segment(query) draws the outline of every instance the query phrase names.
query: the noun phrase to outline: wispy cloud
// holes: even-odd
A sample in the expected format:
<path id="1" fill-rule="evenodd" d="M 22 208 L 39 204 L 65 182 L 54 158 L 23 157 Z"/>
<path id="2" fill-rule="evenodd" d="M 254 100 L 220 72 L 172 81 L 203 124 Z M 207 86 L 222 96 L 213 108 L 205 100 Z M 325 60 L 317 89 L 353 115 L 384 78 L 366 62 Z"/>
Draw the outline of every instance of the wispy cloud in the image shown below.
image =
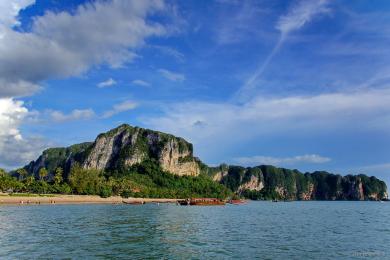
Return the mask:
<path id="1" fill-rule="evenodd" d="M 117 83 L 114 79 L 110 78 L 105 81 L 101 82 L 97 84 L 98 88 L 104 88 L 113 86 L 117 84 Z"/>
<path id="2" fill-rule="evenodd" d="M 158 69 L 158 72 L 164 77 L 169 80 L 177 82 L 181 82 L 185 80 L 186 78 L 184 74 L 182 74 L 174 72 L 164 69 Z"/>
<path id="3" fill-rule="evenodd" d="M 43 121 L 48 121 L 60 123 L 65 122 L 81 120 L 94 119 L 104 118 L 103 119 L 109 118 L 115 115 L 126 111 L 131 110 L 137 107 L 137 103 L 129 100 L 113 105 L 112 108 L 103 112 L 99 116 L 92 108 L 86 109 L 75 109 L 71 111 L 71 112 L 67 114 L 63 112 L 56 110 L 48 110 L 44 113 L 39 116 L 44 116 L 47 118 Z M 43 120 L 42 118 L 37 121 Z"/>
<path id="4" fill-rule="evenodd" d="M 109 118 L 119 113 L 125 112 L 126 111 L 131 110 L 137 107 L 137 103 L 132 101 L 125 101 L 123 102 L 115 105 L 109 110 L 104 112 L 102 116 L 102 118 Z"/>
<path id="5" fill-rule="evenodd" d="M 262 156 L 240 157 L 236 158 L 233 160 L 240 164 L 247 165 L 262 165 L 260 164 L 271 165 L 279 166 L 286 165 L 292 165 L 300 163 L 319 164 L 326 163 L 332 160 L 328 157 L 324 157 L 316 154 L 306 154 L 304 155 L 289 157 L 283 157 L 285 158 L 277 157 Z"/>
<path id="6" fill-rule="evenodd" d="M 60 111 L 54 110 L 48 112 L 49 114 L 50 119 L 55 122 L 65 122 L 78 120 L 95 118 L 94 117 L 96 116 L 95 112 L 91 109 L 74 109 L 68 114 L 64 114 L 64 113 Z"/>
<path id="7" fill-rule="evenodd" d="M 221 145 L 233 150 L 236 145 L 240 145 L 249 140 L 265 140 L 273 138 L 298 136 L 304 132 L 314 136 L 324 133 L 337 135 L 340 131 L 344 133 L 353 131 L 357 128 L 367 131 L 388 131 L 390 124 L 389 116 L 390 112 L 390 89 L 366 90 L 362 91 L 313 95 L 309 96 L 273 97 L 254 96 L 251 101 L 242 104 L 193 101 L 167 105 L 163 106 L 164 114 L 157 117 L 140 118 L 146 126 L 185 137 L 196 145 L 203 156 L 219 152 Z"/>
<path id="8" fill-rule="evenodd" d="M 235 95 L 242 98 L 246 98 L 247 92 L 255 87 L 255 83 L 261 76 L 264 72 L 275 55 L 279 50 L 281 48 L 287 37 L 291 32 L 301 29 L 304 25 L 308 23 L 316 16 L 331 11 L 328 7 L 328 0 L 301 0 L 296 4 L 292 6 L 286 15 L 282 15 L 279 19 L 276 25 L 276 28 L 280 33 L 279 39 L 272 50 L 268 55 L 264 61 L 262 61 L 255 71 L 245 82 L 243 86 L 239 90 Z"/>
<path id="9" fill-rule="evenodd" d="M 221 10 L 225 10 L 226 5 L 234 6 L 234 12 L 228 11 L 221 11 L 220 20 L 215 28 L 215 39 L 218 45 L 223 45 L 236 44 L 245 41 L 253 41 L 261 37 L 255 37 L 261 35 L 263 39 L 265 35 L 264 29 L 257 25 L 261 22 L 263 17 L 267 17 L 270 14 L 268 9 L 259 5 L 260 1 L 218 1 L 221 5 Z"/>
<path id="10" fill-rule="evenodd" d="M 301 28 L 310 21 L 317 15 L 329 12 L 330 10 L 328 6 L 329 2 L 328 0 L 303 0 L 292 6 L 292 7 L 287 14 L 280 17 L 277 23 L 276 27 L 280 32 L 283 40 L 288 34 Z"/>
<path id="11" fill-rule="evenodd" d="M 174 58 L 179 62 L 184 62 L 185 56 L 183 53 L 171 47 L 158 45 L 151 45 L 151 47 L 155 49 L 160 51 L 162 53 L 168 56 L 170 56 Z"/>
<path id="12" fill-rule="evenodd" d="M 146 87 L 150 86 L 150 83 L 147 82 L 143 80 L 137 79 L 138 80 L 134 80 L 131 82 L 134 86 L 135 85 Z"/>

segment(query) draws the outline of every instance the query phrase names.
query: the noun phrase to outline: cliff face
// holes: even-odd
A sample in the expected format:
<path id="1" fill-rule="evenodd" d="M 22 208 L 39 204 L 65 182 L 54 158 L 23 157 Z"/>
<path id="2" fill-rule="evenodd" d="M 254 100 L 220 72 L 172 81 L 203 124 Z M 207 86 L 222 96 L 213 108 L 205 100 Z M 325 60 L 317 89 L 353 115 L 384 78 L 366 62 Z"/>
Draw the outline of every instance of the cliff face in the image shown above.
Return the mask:
<path id="1" fill-rule="evenodd" d="M 344 176 L 337 175 L 326 172 L 302 173 L 296 170 L 292 170 L 262 165 L 264 166 L 250 167 L 246 168 L 237 166 L 227 166 L 224 170 L 216 171 L 210 174 L 213 179 L 218 181 L 237 193 L 253 199 L 275 199 L 298 200 L 382 200 L 388 198 L 386 184 L 374 177 L 368 177 L 365 175 L 360 175 L 354 176 L 350 175 Z"/>
<path id="2" fill-rule="evenodd" d="M 46 168 L 51 174 L 58 167 L 62 167 L 65 171 L 69 171 L 71 165 L 75 162 L 79 162 L 84 160 L 86 153 L 92 144 L 92 143 L 87 142 L 85 143 L 78 144 L 65 148 L 52 148 L 45 150 L 39 158 L 35 161 L 30 162 L 25 168 L 29 174 L 33 174 L 36 178 L 40 178 L 39 177 L 38 173 L 41 168 Z"/>
<path id="3" fill-rule="evenodd" d="M 347 176 L 334 175 L 327 172 L 302 173 L 296 170 L 292 170 L 265 165 L 253 167 L 228 166 L 224 164 L 218 167 L 209 167 L 193 156 L 193 146 L 183 139 L 169 134 L 127 125 L 122 125 L 114 129 L 99 135 L 94 142 L 78 144 L 65 148 L 54 148 L 44 151 L 40 157 L 25 167 L 28 172 L 38 178 L 39 170 L 44 167 L 48 170 L 50 178 L 57 167 L 63 168 L 66 179 L 72 166 L 77 162 L 83 169 L 99 169 L 108 172 L 120 172 L 135 164 L 148 160 L 155 162 L 164 170 L 173 174 L 181 176 L 185 175 L 196 176 L 201 174 L 207 175 L 213 180 L 224 185 L 231 190 L 248 198 L 255 199 L 317 200 L 378 200 L 387 199 L 387 188 L 385 183 L 374 177 L 369 177 L 365 175 Z"/>
<path id="4" fill-rule="evenodd" d="M 104 134 L 100 134 L 93 143 L 87 143 L 77 146 L 78 149 L 66 148 L 56 148 L 46 150 L 37 160 L 32 162 L 26 167 L 29 172 L 37 175 L 40 168 L 45 167 L 49 172 L 53 172 L 56 167 L 61 167 L 65 169 L 65 172 L 69 172 L 70 167 L 76 162 L 86 169 L 116 170 L 120 170 L 148 159 L 152 159 L 157 161 L 163 169 L 177 175 L 189 175 L 196 176 L 201 172 L 197 161 L 193 156 L 193 150 L 192 145 L 181 138 L 171 135 L 159 132 L 127 125 L 122 125 Z"/>

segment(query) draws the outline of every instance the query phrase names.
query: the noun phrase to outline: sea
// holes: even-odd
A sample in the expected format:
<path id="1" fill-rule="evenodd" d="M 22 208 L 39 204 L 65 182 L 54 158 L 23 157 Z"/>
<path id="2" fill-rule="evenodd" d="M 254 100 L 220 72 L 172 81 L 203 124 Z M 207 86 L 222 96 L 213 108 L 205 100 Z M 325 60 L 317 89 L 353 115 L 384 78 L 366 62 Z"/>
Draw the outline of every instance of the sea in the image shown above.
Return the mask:
<path id="1" fill-rule="evenodd" d="M 253 201 L 243 205 L 209 206 L 178 206 L 174 204 L 118 205 L 24 205 L 0 206 L 0 259 L 390 259 L 390 203 L 386 202 L 341 201 L 261 202 Z"/>

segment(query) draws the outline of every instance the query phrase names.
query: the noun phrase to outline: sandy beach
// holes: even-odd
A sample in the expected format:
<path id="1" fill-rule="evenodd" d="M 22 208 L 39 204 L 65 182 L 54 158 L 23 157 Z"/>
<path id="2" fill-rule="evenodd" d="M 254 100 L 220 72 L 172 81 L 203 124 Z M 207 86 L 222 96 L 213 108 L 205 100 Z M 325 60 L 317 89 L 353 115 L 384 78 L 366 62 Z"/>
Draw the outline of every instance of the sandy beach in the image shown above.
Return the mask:
<path id="1" fill-rule="evenodd" d="M 51 194 L 40 196 L 13 196 L 2 194 L 4 195 L 0 195 L 0 205 L 16 204 L 25 205 L 50 204 L 120 204 L 124 202 L 131 203 L 135 202 L 156 203 L 176 203 L 178 199 L 142 198 L 123 198 L 119 196 L 115 196 L 107 198 L 102 198 L 98 196 L 86 195 L 65 195 Z"/>

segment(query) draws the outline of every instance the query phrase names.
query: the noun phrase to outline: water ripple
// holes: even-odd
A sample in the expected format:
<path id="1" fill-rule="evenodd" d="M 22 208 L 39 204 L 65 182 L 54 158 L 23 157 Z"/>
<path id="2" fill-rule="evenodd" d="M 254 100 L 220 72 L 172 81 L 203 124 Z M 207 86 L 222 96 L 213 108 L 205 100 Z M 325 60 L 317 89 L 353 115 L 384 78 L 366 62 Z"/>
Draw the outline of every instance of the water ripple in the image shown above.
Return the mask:
<path id="1" fill-rule="evenodd" d="M 75 259 L 86 258 L 105 259 L 109 258 L 124 259 L 237 259 L 295 259 L 318 258 L 322 259 L 345 258 L 360 258 L 366 256 L 381 259 L 390 257 L 390 203 L 358 202 L 300 202 L 286 203 L 252 202 L 246 205 L 218 207 L 183 207 L 167 204 L 158 206 L 151 204 L 140 206 L 114 205 L 46 205 L 26 207 L 4 206 L 0 207 L 0 259 Z"/>

